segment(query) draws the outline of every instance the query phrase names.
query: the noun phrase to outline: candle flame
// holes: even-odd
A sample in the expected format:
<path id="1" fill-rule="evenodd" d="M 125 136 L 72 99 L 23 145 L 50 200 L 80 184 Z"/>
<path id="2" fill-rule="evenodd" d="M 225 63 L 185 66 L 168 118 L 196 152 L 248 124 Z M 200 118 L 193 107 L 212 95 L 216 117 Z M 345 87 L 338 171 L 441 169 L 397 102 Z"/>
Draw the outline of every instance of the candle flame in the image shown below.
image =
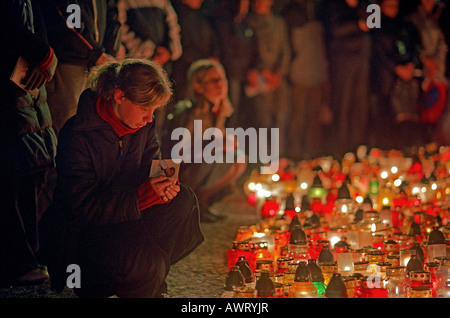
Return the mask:
<path id="1" fill-rule="evenodd" d="M 408 263 L 410 259 L 410 257 L 406 257 L 408 258 L 404 258 L 404 262 L 403 266 L 407 266 Z"/>

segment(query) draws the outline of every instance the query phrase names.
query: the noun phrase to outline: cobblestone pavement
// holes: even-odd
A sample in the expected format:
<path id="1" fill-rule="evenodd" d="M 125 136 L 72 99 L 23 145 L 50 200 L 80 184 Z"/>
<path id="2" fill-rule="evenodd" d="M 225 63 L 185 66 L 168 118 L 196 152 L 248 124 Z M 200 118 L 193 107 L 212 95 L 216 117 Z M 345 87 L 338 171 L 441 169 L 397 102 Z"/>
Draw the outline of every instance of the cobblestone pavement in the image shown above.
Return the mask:
<path id="1" fill-rule="evenodd" d="M 193 253 L 173 266 L 167 279 L 169 297 L 174 298 L 220 298 L 223 291 L 226 276 L 228 272 L 226 257 L 226 251 L 231 247 L 239 226 L 255 224 L 257 220 L 257 215 L 254 208 L 247 203 L 242 191 L 238 190 L 218 202 L 213 206 L 228 217 L 215 223 L 200 223 L 205 240 Z M 66 288 L 59 294 L 51 291 L 49 281 L 39 286 L 0 288 L 0 298 L 77 298 L 72 289 Z"/>

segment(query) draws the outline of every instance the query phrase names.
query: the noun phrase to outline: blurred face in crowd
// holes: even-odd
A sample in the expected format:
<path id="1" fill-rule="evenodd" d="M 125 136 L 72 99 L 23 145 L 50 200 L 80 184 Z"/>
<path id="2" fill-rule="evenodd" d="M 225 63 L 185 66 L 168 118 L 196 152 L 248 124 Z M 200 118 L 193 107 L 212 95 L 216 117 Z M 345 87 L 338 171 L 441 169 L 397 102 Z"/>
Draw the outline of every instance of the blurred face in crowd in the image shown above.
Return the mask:
<path id="1" fill-rule="evenodd" d="M 205 73 L 198 80 L 194 82 L 194 89 L 197 94 L 202 96 L 212 103 L 217 104 L 221 102 L 227 96 L 228 92 L 228 83 L 224 71 L 218 67 L 212 67 L 208 69 L 203 71 Z"/>
<path id="2" fill-rule="evenodd" d="M 205 0 L 182 0 L 182 3 L 195 10 L 200 9 L 204 1 Z"/>
<path id="3" fill-rule="evenodd" d="M 259 15 L 267 15 L 271 14 L 271 8 L 273 4 L 273 0 L 252 0 L 251 4 L 254 12 Z"/>
<path id="4" fill-rule="evenodd" d="M 399 0 L 383 0 L 380 6 L 381 10 L 381 11 L 383 14 L 390 18 L 394 18 L 397 17 L 399 10 Z"/>
<path id="5" fill-rule="evenodd" d="M 129 99 L 125 97 L 123 91 L 116 89 L 114 94 L 114 98 L 113 109 L 115 114 L 122 123 L 131 128 L 141 128 L 151 122 L 152 122 L 152 119 L 154 111 L 159 108 L 159 105 L 155 106 L 144 106 L 138 105 L 134 103 Z"/>

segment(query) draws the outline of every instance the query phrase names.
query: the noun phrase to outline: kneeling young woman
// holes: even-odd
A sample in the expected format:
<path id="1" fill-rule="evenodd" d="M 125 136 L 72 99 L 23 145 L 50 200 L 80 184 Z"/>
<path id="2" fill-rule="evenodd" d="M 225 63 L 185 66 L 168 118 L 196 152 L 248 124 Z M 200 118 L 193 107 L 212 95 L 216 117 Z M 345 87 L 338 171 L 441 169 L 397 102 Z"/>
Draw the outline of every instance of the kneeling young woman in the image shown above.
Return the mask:
<path id="1" fill-rule="evenodd" d="M 204 239 L 199 226 L 199 209 L 196 195 L 189 187 L 166 177 L 149 178 L 152 161 L 161 157 L 159 143 L 155 132 L 154 111 L 168 103 L 172 94 L 171 85 L 163 69 L 155 63 L 147 60 L 131 59 L 104 65 L 90 76 L 91 88 L 84 91 L 79 101 L 77 114 L 66 123 L 59 136 L 57 163 L 58 180 L 53 203 L 42 223 L 43 231 L 42 250 L 48 266 L 53 288 L 63 289 L 69 274 L 65 271 L 68 264 L 77 264 L 81 270 L 80 288 L 74 288 L 79 297 L 105 297 L 113 295 L 120 297 L 160 297 L 166 290 L 165 280 L 171 265 L 190 254 Z"/>

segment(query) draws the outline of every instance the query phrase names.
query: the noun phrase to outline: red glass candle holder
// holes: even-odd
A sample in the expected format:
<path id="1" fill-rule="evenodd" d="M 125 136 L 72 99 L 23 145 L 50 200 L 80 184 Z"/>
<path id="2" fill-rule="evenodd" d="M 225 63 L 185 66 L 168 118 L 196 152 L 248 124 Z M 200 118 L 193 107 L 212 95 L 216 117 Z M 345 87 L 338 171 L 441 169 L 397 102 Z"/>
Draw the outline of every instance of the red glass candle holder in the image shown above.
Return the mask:
<path id="1" fill-rule="evenodd" d="M 436 272 L 439 268 L 440 265 L 439 262 L 429 262 L 424 264 L 424 270 L 428 271 L 430 272 L 430 276 L 432 287 L 432 292 L 433 298 L 437 298 L 437 286 L 438 282 Z"/>
<path id="2" fill-rule="evenodd" d="M 260 213 L 260 214 L 263 219 L 275 217 L 277 212 L 279 211 L 280 207 L 278 203 L 275 199 L 267 199 L 266 201 L 261 208 Z"/>
<path id="3" fill-rule="evenodd" d="M 357 287 L 355 288 L 355 292 L 353 298 L 388 298 L 388 289 L 381 287 L 381 281 L 377 281 L 377 278 L 374 279 L 369 276 L 363 276 L 357 283 Z"/>
<path id="4" fill-rule="evenodd" d="M 275 242 L 275 249 L 278 250 L 287 245 L 288 245 L 290 236 L 290 232 L 286 231 L 276 230 L 273 234 Z"/>
<path id="5" fill-rule="evenodd" d="M 411 288 L 413 287 L 426 286 L 432 288 L 431 278 L 431 274 L 429 271 L 423 270 L 418 270 L 416 271 L 412 271 L 408 273 Z"/>
<path id="6" fill-rule="evenodd" d="M 248 241 L 233 241 L 233 247 L 229 250 L 228 250 L 226 254 L 229 271 L 231 267 L 236 265 L 238 261 L 240 256 L 245 256 L 246 259 L 253 273 L 255 272 L 256 266 L 256 253 L 250 249 L 250 245 Z"/>
<path id="7" fill-rule="evenodd" d="M 289 263 L 294 260 L 292 257 L 280 257 L 282 258 L 278 258 L 277 263 L 277 268 L 276 272 L 279 273 L 283 273 L 289 269 Z"/>
<path id="8" fill-rule="evenodd" d="M 268 242 L 262 242 L 264 241 L 260 242 L 250 242 L 250 246 L 253 251 L 255 252 L 257 261 L 259 259 L 270 260 L 272 259 L 272 255 L 268 250 Z"/>
<path id="9" fill-rule="evenodd" d="M 236 241 L 247 241 L 251 239 L 253 235 L 253 231 L 250 227 L 246 226 L 243 226 L 239 227 L 235 240 Z"/>
<path id="10" fill-rule="evenodd" d="M 266 259 L 257 259 L 256 262 L 256 270 L 259 271 L 267 271 L 271 273 L 275 272 L 274 271 L 274 266 L 273 261 Z"/>
<path id="11" fill-rule="evenodd" d="M 388 256 L 394 254 L 394 253 L 398 253 L 400 249 L 398 242 L 397 242 L 393 240 L 388 240 L 384 242 L 384 250 L 387 254 Z"/>
<path id="12" fill-rule="evenodd" d="M 384 237 L 385 236 L 377 234 L 379 235 L 373 235 L 373 247 L 377 249 L 378 250 L 383 251 L 384 249 Z"/>

